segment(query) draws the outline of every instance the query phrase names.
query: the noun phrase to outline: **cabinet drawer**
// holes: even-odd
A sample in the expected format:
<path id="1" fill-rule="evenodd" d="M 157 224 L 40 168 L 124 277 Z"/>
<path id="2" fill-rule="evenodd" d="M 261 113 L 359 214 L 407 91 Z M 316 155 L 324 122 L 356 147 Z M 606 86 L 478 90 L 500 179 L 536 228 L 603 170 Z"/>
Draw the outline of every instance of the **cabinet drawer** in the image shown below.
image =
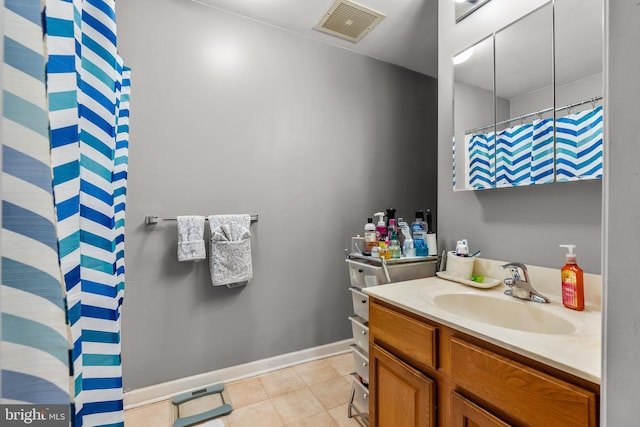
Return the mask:
<path id="1" fill-rule="evenodd" d="M 377 304 L 370 304 L 369 313 L 370 318 L 369 325 L 371 336 L 374 337 L 374 341 L 392 349 L 394 353 L 401 355 L 403 359 L 422 369 L 437 369 L 437 328 Z"/>
<path id="2" fill-rule="evenodd" d="M 453 381 L 461 387 L 495 406 L 526 426 L 547 426 L 551 425 L 574 426 L 595 426 L 597 401 L 594 393 L 541 372 L 458 338 L 451 338 L 451 371 Z"/>
<path id="3" fill-rule="evenodd" d="M 351 345 L 354 360 L 354 364 L 356 373 L 360 378 L 364 385 L 369 385 L 369 364 L 368 355 L 363 352 L 357 345 Z"/>
<path id="4" fill-rule="evenodd" d="M 353 398 L 353 402 L 359 412 L 364 418 L 368 420 L 369 416 L 369 392 L 367 388 L 356 379 L 354 377 L 353 382 L 353 391 L 354 395 Z"/>
<path id="5" fill-rule="evenodd" d="M 361 348 L 364 352 L 368 354 L 369 348 L 369 329 L 366 323 L 363 319 L 358 316 L 350 316 L 349 319 L 351 321 L 352 327 L 353 338 L 356 345 Z"/>
<path id="6" fill-rule="evenodd" d="M 388 282 L 386 278 L 382 267 L 352 260 L 347 260 L 349 268 L 350 282 L 351 286 L 358 288 L 362 288 L 384 284 Z"/>
<path id="7" fill-rule="evenodd" d="M 360 317 L 367 321 L 369 320 L 369 296 L 361 292 L 356 288 L 351 287 L 349 289 L 351 293 L 353 306 L 355 314 Z"/>

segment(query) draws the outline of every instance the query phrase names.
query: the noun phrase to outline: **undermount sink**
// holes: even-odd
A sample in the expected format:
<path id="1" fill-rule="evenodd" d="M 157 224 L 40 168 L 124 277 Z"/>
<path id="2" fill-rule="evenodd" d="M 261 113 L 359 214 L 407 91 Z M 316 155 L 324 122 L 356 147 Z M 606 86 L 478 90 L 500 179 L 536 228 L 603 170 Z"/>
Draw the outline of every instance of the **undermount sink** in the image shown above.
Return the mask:
<path id="1" fill-rule="evenodd" d="M 437 295 L 433 299 L 433 304 L 442 309 L 458 316 L 500 327 L 521 331 L 543 334 L 567 335 L 575 332 L 575 326 L 564 318 L 541 308 L 539 304 L 534 302 L 520 301 L 508 296 L 501 297 L 459 293 Z"/>

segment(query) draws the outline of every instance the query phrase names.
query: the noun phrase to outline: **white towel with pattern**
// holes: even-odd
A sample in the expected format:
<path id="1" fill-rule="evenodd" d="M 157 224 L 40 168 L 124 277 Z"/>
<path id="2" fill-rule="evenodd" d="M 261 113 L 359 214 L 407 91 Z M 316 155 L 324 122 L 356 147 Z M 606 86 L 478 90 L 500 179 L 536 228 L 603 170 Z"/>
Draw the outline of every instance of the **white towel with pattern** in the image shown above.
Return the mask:
<path id="1" fill-rule="evenodd" d="M 247 214 L 239 214 L 237 215 L 213 215 L 208 217 L 209 222 L 211 243 L 210 248 L 210 257 L 209 261 L 212 284 L 216 286 L 224 285 L 228 287 L 244 286 L 252 278 L 251 237 L 250 229 L 251 217 Z"/>
<path id="2" fill-rule="evenodd" d="M 206 251 L 204 237 L 204 232 L 205 216 L 177 216 L 178 243 L 177 253 L 179 262 L 190 261 L 200 261 L 206 259 Z"/>

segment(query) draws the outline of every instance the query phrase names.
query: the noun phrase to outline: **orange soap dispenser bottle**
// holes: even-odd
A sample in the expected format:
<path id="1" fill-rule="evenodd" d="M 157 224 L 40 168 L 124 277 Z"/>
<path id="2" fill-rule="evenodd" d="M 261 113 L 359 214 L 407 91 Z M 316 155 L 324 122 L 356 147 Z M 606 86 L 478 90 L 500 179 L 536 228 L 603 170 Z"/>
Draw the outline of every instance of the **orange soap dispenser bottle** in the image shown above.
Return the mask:
<path id="1" fill-rule="evenodd" d="M 576 264 L 576 256 L 573 252 L 575 245 L 560 245 L 558 246 L 568 248 L 568 252 L 566 255 L 566 264 L 561 268 L 562 291 L 562 297 L 563 305 L 570 309 L 581 311 L 585 309 L 584 302 L 583 270 Z"/>

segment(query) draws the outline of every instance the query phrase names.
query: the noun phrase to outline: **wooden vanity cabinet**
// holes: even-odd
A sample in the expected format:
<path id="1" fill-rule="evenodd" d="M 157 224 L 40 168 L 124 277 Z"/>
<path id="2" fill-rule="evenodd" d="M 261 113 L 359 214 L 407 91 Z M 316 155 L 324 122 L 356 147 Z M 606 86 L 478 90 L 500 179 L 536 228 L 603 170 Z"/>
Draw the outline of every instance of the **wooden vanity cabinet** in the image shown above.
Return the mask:
<path id="1" fill-rule="evenodd" d="M 369 313 L 370 347 L 371 351 L 369 412 L 372 427 L 415 427 L 436 426 L 440 427 L 571 426 L 598 427 L 599 385 L 590 382 L 414 314 L 371 297 Z"/>
<path id="2" fill-rule="evenodd" d="M 370 425 L 402 427 L 406 426 L 427 427 L 435 425 L 435 406 L 434 402 L 435 390 L 435 382 L 421 372 L 407 364 L 379 346 L 372 344 L 370 348 L 370 379 L 375 378 L 370 384 L 370 407 L 369 412 Z M 372 383 L 376 383 L 375 388 L 371 388 Z M 372 406 L 375 410 L 371 411 Z"/>

